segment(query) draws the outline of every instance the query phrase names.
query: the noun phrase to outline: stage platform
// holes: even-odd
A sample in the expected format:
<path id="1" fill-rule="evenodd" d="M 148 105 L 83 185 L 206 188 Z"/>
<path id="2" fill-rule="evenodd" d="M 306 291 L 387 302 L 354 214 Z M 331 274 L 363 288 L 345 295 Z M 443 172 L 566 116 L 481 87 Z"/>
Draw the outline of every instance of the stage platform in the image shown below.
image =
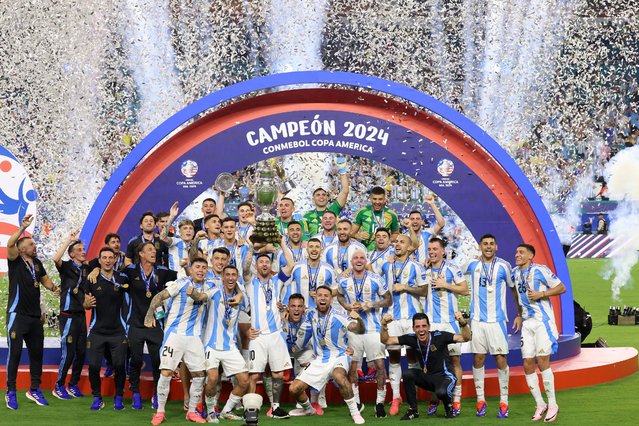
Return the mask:
<path id="1" fill-rule="evenodd" d="M 582 348 L 579 354 L 569 358 L 553 361 L 552 365 L 557 389 L 566 389 L 587 386 L 609 382 L 634 374 L 638 369 L 638 353 L 636 348 Z M 515 366 L 510 368 L 510 394 L 524 394 L 528 391 L 522 366 Z M 53 389 L 57 376 L 57 365 L 49 365 L 44 368 L 41 388 L 48 390 Z M 498 396 L 499 388 L 496 369 L 486 370 L 486 396 Z M 375 401 L 376 383 L 360 383 L 360 396 L 365 403 Z M 153 391 L 151 373 L 143 372 L 141 382 L 141 393 L 146 400 L 151 398 Z M 463 397 L 470 397 L 476 395 L 471 371 L 464 371 L 463 380 Z M 20 366 L 17 383 L 18 390 L 28 390 L 30 382 L 28 366 Z M 179 400 L 183 398 L 182 383 L 178 380 L 172 380 L 170 399 Z M 102 380 L 102 392 L 104 396 L 114 395 L 113 377 Z M 337 387 L 330 384 L 327 388 L 327 400 L 342 403 Z M 88 370 L 85 366 L 79 386 L 84 393 L 90 394 L 90 386 L 88 378 Z M 0 368 L 0 382 L 4 389 L 6 381 L 6 365 Z M 225 400 L 230 390 L 230 383 L 225 382 L 221 399 Z M 286 387 L 283 396 L 283 401 L 291 401 Z M 419 399 L 427 399 L 427 393 L 420 391 Z M 130 397 L 127 382 L 125 397 Z"/>

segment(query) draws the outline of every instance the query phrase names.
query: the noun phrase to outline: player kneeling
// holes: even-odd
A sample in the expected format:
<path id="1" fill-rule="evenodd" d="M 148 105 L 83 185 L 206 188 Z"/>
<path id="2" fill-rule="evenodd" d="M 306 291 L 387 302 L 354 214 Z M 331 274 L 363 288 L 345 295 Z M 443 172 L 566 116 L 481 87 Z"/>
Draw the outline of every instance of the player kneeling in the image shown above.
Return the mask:
<path id="1" fill-rule="evenodd" d="M 305 392 L 309 387 L 319 390 L 332 378 L 338 386 L 355 424 L 364 424 L 364 420 L 359 412 L 347 374 L 350 364 L 350 356 L 347 356 L 346 331 L 361 334 L 366 330 L 364 324 L 358 313 L 353 310 L 348 317 L 336 311 L 331 307 L 332 301 L 332 290 L 326 286 L 319 286 L 316 291 L 316 297 L 317 307 L 309 312 L 300 328 L 301 332 L 311 334 L 316 357 L 294 382 L 289 387 L 290 392 L 302 408 L 291 411 L 289 415 L 294 416 L 314 415 L 315 411 Z"/>

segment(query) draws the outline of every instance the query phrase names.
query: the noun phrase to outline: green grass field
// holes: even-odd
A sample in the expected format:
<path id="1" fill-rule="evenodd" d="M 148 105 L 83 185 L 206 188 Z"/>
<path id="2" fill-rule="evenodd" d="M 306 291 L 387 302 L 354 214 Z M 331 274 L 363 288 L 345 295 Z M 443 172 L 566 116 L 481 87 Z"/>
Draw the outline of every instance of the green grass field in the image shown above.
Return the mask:
<path id="1" fill-rule="evenodd" d="M 612 423 L 622 425 L 637 424 L 637 406 L 636 397 L 639 393 L 639 373 L 629 377 L 610 383 L 589 387 L 559 391 L 557 397 L 561 410 L 557 422 L 566 425 L 591 425 Z M 599 276 L 606 260 L 573 260 L 569 262 L 575 298 L 593 316 L 593 330 L 586 342 L 593 342 L 599 337 L 605 338 L 610 346 L 631 346 L 639 349 L 639 326 L 631 327 L 607 326 L 608 306 L 622 304 L 639 306 L 639 288 L 626 288 L 621 292 L 622 302 L 613 302 L 608 284 Z M 115 412 L 112 408 L 112 398 L 105 398 L 106 407 L 102 412 L 89 412 L 90 398 L 68 401 L 58 401 L 47 393 L 51 406 L 39 408 L 24 397 L 24 392 L 19 393 L 20 410 L 16 411 L 5 410 L 0 417 L 0 424 L 14 425 L 23 422 L 30 424 L 50 424 L 60 422 L 66 425 L 85 424 L 144 424 L 150 421 L 153 412 L 147 407 L 141 411 L 131 410 L 129 400 L 125 412 Z M 483 425 L 528 423 L 534 407 L 531 395 L 515 395 L 510 397 L 510 419 L 501 421 L 494 417 L 499 398 L 489 398 L 489 416 L 479 420 L 474 414 L 474 398 L 463 399 L 461 416 L 452 422 L 470 422 Z M 352 424 L 345 405 L 341 404 L 327 410 L 323 417 L 284 420 L 278 422 L 331 425 Z M 185 422 L 180 402 L 173 401 L 168 404 L 167 411 L 168 424 L 179 424 Z M 373 406 L 368 406 L 363 414 L 368 424 L 405 424 L 397 418 L 374 419 Z M 0 280 L 0 294 L 6 302 L 6 280 Z M 436 420 L 425 417 L 425 403 L 420 406 L 423 417 L 413 423 Z M 273 424 L 279 421 L 266 418 L 263 412 L 261 419 L 261 424 Z M 633 276 L 635 281 L 639 283 L 639 267 L 634 267 Z M 444 421 L 441 408 L 436 419 Z"/>

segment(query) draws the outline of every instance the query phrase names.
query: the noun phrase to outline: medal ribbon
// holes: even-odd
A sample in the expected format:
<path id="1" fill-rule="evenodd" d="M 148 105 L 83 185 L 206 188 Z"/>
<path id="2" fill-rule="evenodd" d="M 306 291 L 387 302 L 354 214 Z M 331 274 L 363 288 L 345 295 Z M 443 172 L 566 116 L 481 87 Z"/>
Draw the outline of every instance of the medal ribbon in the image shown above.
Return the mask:
<path id="1" fill-rule="evenodd" d="M 397 262 L 393 262 L 392 266 L 393 278 L 393 283 L 395 284 L 399 284 L 401 277 L 403 271 L 409 262 L 408 263 L 408 259 L 406 259 L 406 260 L 401 267 L 398 274 L 397 272 L 396 274 L 396 270 L 395 266 Z"/>
<path id="2" fill-rule="evenodd" d="M 353 276 L 353 281 L 356 300 L 357 302 L 361 302 L 363 301 L 363 297 L 362 297 L 366 280 L 368 271 L 367 273 L 366 271 L 361 281 L 361 285 L 358 290 L 357 281 Z"/>
<path id="3" fill-rule="evenodd" d="M 292 322 L 289 319 L 288 324 L 289 326 L 287 331 L 288 337 L 288 341 L 291 343 L 291 347 L 295 345 L 297 337 L 297 332 L 298 332 L 301 325 L 301 322 L 296 325 Z M 292 333 L 293 329 L 295 329 L 296 330 Z"/>
<path id="4" fill-rule="evenodd" d="M 35 284 L 37 280 L 36 274 L 35 267 L 34 263 L 33 265 L 28 262 L 24 257 L 21 257 L 26 266 L 30 273 Z"/>
<path id="5" fill-rule="evenodd" d="M 351 244 L 349 241 L 349 245 L 347 247 L 343 248 L 338 244 L 338 248 L 339 264 L 342 270 L 343 271 L 347 269 L 348 269 L 348 264 L 347 260 L 348 254 L 348 250 Z"/>
<path id="6" fill-rule="evenodd" d="M 150 292 L 150 286 L 152 282 L 154 286 L 152 287 L 157 288 L 154 271 L 153 267 L 150 274 L 147 278 L 142 268 L 141 263 L 139 266 L 140 275 L 144 282 L 145 286 L 147 292 Z"/>
<path id="7" fill-rule="evenodd" d="M 307 261 L 307 268 L 309 279 L 309 290 L 311 291 L 315 291 L 316 289 L 318 278 L 319 272 L 321 268 L 321 264 L 318 264 L 314 277 L 312 274 L 312 270 L 311 266 L 310 266 Z"/>
<path id="8" fill-rule="evenodd" d="M 324 318 L 324 320 L 322 323 L 321 319 L 322 317 L 318 315 L 318 326 L 317 331 L 321 338 L 321 339 L 325 339 L 326 334 L 330 320 L 330 318 L 333 312 L 333 308 L 331 307 L 330 307 L 328 312 Z"/>
<path id="9" fill-rule="evenodd" d="M 426 354 L 424 357 L 423 352 L 418 338 L 417 342 L 421 357 L 422 357 L 423 363 L 423 368 L 427 368 L 427 362 L 429 355 L 430 350 L 431 336 L 429 331 L 429 338 L 427 344 L 426 350 Z"/>
<path id="10" fill-rule="evenodd" d="M 290 250 L 294 260 L 296 263 L 300 261 L 301 260 L 303 251 L 301 246 L 298 250 L 298 255 L 295 254 L 295 250 L 292 247 L 287 240 L 286 244 L 289 250 Z"/>
<path id="11" fill-rule="evenodd" d="M 374 211 L 371 206 L 371 210 L 373 218 L 377 226 L 377 228 L 385 228 L 384 209 L 383 207 L 380 213 L 380 219 L 378 219 Z"/>
<path id="12" fill-rule="evenodd" d="M 117 283 L 116 279 L 115 281 L 115 277 L 113 274 L 112 277 L 110 279 L 105 276 L 101 273 L 100 275 L 101 275 L 103 279 L 113 284 L 115 288 L 117 288 L 121 287 L 121 284 Z"/>
<path id="13" fill-rule="evenodd" d="M 231 246 L 226 246 L 230 253 L 229 265 L 234 267 L 237 266 L 236 263 L 236 257 L 237 241 Z"/>
<path id="14" fill-rule="evenodd" d="M 266 305 L 270 305 L 272 298 L 272 291 L 270 287 L 271 282 L 270 281 L 270 280 L 265 283 L 264 283 L 260 281 L 259 280 L 260 286 L 264 294 Z"/>
<path id="15" fill-rule="evenodd" d="M 78 289 L 82 280 L 82 265 L 80 264 L 76 264 L 76 263 L 72 261 L 72 264 L 75 269 L 76 267 L 76 269 L 78 273 L 78 278 L 74 287 L 74 289 Z"/>
<path id="16" fill-rule="evenodd" d="M 526 292 L 528 292 L 529 291 L 531 287 L 528 282 L 531 270 L 532 270 L 533 265 L 532 262 L 530 266 L 528 269 L 526 274 L 524 275 L 524 271 L 520 269 L 520 279 L 525 288 Z"/>
<path id="17" fill-rule="evenodd" d="M 234 290 L 232 295 L 229 297 L 224 289 L 223 294 L 223 302 L 225 307 L 225 311 L 224 316 L 226 321 L 230 321 L 231 313 L 233 308 L 229 305 L 228 299 L 231 298 L 235 297 L 237 295 L 237 291 L 235 290 Z"/>
<path id="18" fill-rule="evenodd" d="M 492 262 L 491 263 L 490 270 L 488 270 L 488 269 L 482 259 L 481 263 L 483 272 L 489 285 L 492 285 L 492 281 L 494 268 L 496 263 L 496 258 L 493 258 Z M 480 273 L 480 279 L 481 277 L 481 271 Z"/>
<path id="19" fill-rule="evenodd" d="M 437 279 L 441 278 L 442 274 L 443 273 L 446 261 L 444 260 L 441 265 L 438 272 L 436 277 Z M 433 267 L 431 267 L 431 278 L 434 278 L 435 276 Z"/>
<path id="20" fill-rule="evenodd" d="M 374 254 L 378 252 L 371 252 L 370 257 L 370 263 L 373 264 L 378 260 L 384 256 L 391 248 L 390 244 L 387 248 L 377 255 L 373 257 Z"/>

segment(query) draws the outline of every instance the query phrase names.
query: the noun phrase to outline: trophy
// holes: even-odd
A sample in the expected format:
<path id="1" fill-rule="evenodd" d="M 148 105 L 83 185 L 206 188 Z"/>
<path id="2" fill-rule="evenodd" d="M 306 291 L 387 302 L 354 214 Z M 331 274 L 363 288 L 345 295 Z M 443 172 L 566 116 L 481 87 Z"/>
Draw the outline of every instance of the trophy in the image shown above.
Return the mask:
<path id="1" fill-rule="evenodd" d="M 278 162 L 274 159 L 270 159 L 269 162 L 275 171 L 278 177 L 280 182 L 278 187 L 279 193 L 286 194 L 297 186 L 288 178 L 287 178 L 284 170 Z"/>
<path id="2" fill-rule="evenodd" d="M 347 162 L 347 158 L 342 155 L 338 155 L 334 157 L 334 162 L 337 167 L 338 172 L 341 176 L 342 175 L 346 174 L 348 171 Z"/>
<path id="3" fill-rule="evenodd" d="M 275 244 L 280 242 L 280 235 L 276 225 L 276 218 L 268 212 L 276 200 L 278 195 L 278 179 L 275 170 L 264 162 L 258 167 L 257 174 L 257 179 L 255 184 L 256 204 L 260 207 L 261 213 L 257 217 L 254 231 L 250 238 L 253 243 L 266 244 L 270 243 Z"/>
<path id="4" fill-rule="evenodd" d="M 232 174 L 225 172 L 218 174 L 214 184 L 215 189 L 222 193 L 227 194 L 232 191 L 235 185 L 236 181 L 235 177 Z"/>

